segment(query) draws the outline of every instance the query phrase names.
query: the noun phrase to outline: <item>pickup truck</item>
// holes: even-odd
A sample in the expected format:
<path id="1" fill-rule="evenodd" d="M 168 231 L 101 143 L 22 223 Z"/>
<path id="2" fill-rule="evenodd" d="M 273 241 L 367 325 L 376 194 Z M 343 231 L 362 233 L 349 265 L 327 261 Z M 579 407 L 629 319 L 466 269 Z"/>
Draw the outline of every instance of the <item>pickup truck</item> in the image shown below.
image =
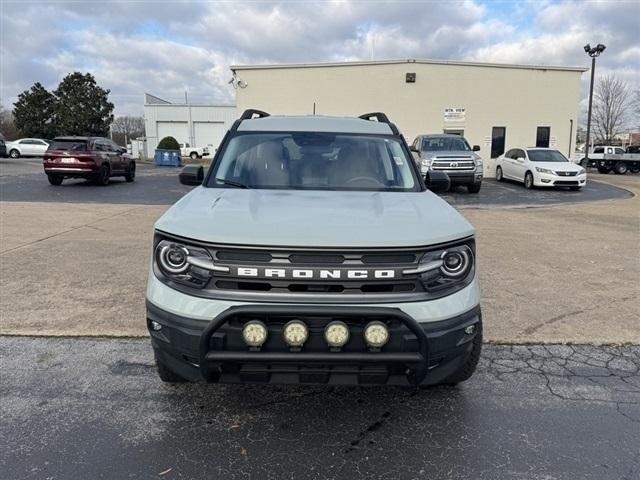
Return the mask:
<path id="1" fill-rule="evenodd" d="M 147 323 L 160 379 L 167 382 L 193 381 L 251 383 L 382 385 L 418 386 L 457 383 L 472 377 L 482 349 L 482 324 L 474 229 L 462 215 L 430 190 L 449 189 L 448 175 L 434 170 L 427 188 L 400 132 L 381 111 L 355 117 L 303 116 L 270 116 L 263 111 L 246 110 L 226 134 L 207 172 L 199 165 L 186 166 L 180 174 L 181 183 L 196 187 L 167 211 L 155 224 L 146 298 Z"/>
<path id="2" fill-rule="evenodd" d="M 622 147 L 616 146 L 595 146 L 589 154 L 589 161 L 584 157 L 580 159 L 579 164 L 585 168 L 590 167 L 597 168 L 598 172 L 603 174 L 607 174 L 613 171 L 617 174 L 623 175 L 629 171 L 632 173 L 636 173 L 640 172 L 640 153 L 627 153 Z"/>
<path id="3" fill-rule="evenodd" d="M 462 136 L 451 134 L 431 134 L 417 136 L 410 148 L 414 155 L 414 159 L 426 179 L 434 171 L 445 172 L 450 178 L 451 186 L 462 185 L 466 186 L 469 193 L 476 193 L 480 192 L 483 173 L 483 165 L 481 157 L 475 153 L 481 149 L 476 145 L 472 148 Z"/>
<path id="4" fill-rule="evenodd" d="M 188 143 L 180 143 L 180 151 L 182 157 L 189 157 L 193 159 L 201 158 L 209 155 L 209 147 L 193 147 Z"/>

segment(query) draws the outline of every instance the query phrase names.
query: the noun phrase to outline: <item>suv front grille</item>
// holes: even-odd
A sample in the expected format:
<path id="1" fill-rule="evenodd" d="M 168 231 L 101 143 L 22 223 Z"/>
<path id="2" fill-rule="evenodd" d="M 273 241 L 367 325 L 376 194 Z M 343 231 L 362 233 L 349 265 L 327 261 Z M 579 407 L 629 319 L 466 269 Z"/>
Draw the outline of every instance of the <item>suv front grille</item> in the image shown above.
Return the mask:
<path id="1" fill-rule="evenodd" d="M 467 157 L 445 156 L 441 156 L 434 159 L 431 166 L 432 170 L 445 170 L 468 171 L 473 171 L 475 168 L 475 164 L 474 160 Z"/>
<path id="2" fill-rule="evenodd" d="M 361 250 L 351 249 L 318 251 L 307 249 L 209 247 L 209 251 L 216 265 L 229 267 L 229 273 L 217 272 L 201 293 L 221 298 L 250 298 L 254 300 L 295 300 L 333 298 L 339 301 L 348 301 L 350 297 L 355 298 L 383 296 L 388 300 L 390 296 L 424 294 L 425 289 L 418 275 L 405 275 L 401 271 L 417 267 L 426 249 L 371 249 Z"/>

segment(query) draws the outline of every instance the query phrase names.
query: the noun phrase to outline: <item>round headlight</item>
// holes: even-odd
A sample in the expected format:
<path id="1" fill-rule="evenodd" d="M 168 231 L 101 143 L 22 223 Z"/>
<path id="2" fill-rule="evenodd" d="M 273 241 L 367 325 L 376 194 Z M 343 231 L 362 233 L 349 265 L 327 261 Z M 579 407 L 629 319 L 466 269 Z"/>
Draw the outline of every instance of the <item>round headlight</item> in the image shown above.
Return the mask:
<path id="1" fill-rule="evenodd" d="M 254 347 L 258 347 L 264 344 L 267 338 L 268 332 L 266 326 L 261 321 L 255 320 L 251 320 L 245 324 L 242 331 L 242 335 L 244 340 L 247 345 Z"/>
<path id="2" fill-rule="evenodd" d="M 283 336 L 285 341 L 289 346 L 296 347 L 301 347 L 306 341 L 308 337 L 308 330 L 306 325 L 302 321 L 298 320 L 292 320 L 284 326 L 283 332 Z"/>
<path id="3" fill-rule="evenodd" d="M 171 245 L 164 245 L 160 250 L 158 257 L 159 262 L 162 268 L 168 272 L 174 274 L 178 274 L 187 270 L 189 265 L 187 259 L 189 252 L 183 245 L 169 244 Z"/>
<path id="4" fill-rule="evenodd" d="M 364 337 L 367 344 L 371 347 L 380 348 L 386 344 L 389 339 L 389 331 L 386 325 L 379 321 L 371 321 L 365 328 L 364 333 Z"/>
<path id="5" fill-rule="evenodd" d="M 338 321 L 334 321 L 329 323 L 325 329 L 324 335 L 326 341 L 329 346 L 334 347 L 341 347 L 345 345 L 348 341 L 350 336 L 349 330 L 347 326 L 344 322 Z"/>
<path id="6" fill-rule="evenodd" d="M 441 272 L 450 277 L 457 277 L 466 273 L 470 264 L 470 256 L 466 250 L 454 250 L 450 251 L 445 251 L 442 255 L 442 261 Z"/>

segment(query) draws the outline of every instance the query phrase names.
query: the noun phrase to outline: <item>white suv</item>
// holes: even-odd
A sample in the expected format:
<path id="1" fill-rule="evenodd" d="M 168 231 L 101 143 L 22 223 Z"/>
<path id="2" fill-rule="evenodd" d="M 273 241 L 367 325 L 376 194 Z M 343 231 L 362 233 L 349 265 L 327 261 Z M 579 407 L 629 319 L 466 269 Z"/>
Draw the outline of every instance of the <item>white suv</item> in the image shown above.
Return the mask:
<path id="1" fill-rule="evenodd" d="M 552 187 L 556 186 L 569 187 L 573 190 L 578 190 L 586 185 L 586 170 L 580 166 L 571 162 L 561 153 L 555 149 L 543 148 L 515 148 L 508 151 L 496 160 L 496 180 L 501 181 L 508 179 L 523 182 L 526 188 L 541 187 Z"/>

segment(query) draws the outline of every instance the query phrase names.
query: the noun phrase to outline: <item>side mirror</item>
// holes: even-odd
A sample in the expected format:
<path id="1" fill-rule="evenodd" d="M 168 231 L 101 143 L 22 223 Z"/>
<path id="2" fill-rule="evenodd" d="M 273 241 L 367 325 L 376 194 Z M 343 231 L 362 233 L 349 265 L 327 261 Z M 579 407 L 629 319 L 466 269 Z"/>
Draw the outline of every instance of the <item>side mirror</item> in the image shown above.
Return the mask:
<path id="1" fill-rule="evenodd" d="M 517 157 L 516 160 L 522 162 L 526 161 L 525 160 L 525 157 Z"/>
<path id="2" fill-rule="evenodd" d="M 473 151 L 476 152 L 481 150 L 479 145 L 474 145 L 472 148 Z"/>
<path id="3" fill-rule="evenodd" d="M 183 168 L 179 175 L 179 180 L 181 184 L 185 185 L 194 186 L 201 185 L 203 181 L 204 177 L 204 170 L 202 166 L 196 165 L 188 165 Z"/>
<path id="4" fill-rule="evenodd" d="M 436 192 L 441 192 L 448 191 L 450 187 L 450 179 L 448 175 L 444 172 L 440 171 L 430 171 L 426 177 L 425 182 L 429 190 Z"/>
<path id="5" fill-rule="evenodd" d="M 413 145 L 409 147 L 409 150 L 412 152 L 419 153 L 419 150 L 415 147 Z"/>

